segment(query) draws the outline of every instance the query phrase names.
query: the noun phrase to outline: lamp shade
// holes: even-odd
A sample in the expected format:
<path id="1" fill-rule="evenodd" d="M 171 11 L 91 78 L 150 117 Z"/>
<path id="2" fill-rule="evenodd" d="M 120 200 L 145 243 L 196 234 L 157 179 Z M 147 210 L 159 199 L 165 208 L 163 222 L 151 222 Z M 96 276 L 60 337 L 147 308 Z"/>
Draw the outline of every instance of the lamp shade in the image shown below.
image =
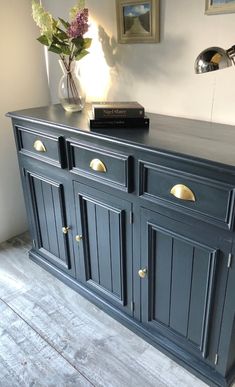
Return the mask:
<path id="1" fill-rule="evenodd" d="M 232 66 L 232 61 L 230 57 L 229 56 L 227 51 L 219 47 L 210 47 L 201 52 L 196 59 L 195 64 L 195 72 L 198 74 L 204 73 L 217 70 L 226 68 L 227 67 Z"/>

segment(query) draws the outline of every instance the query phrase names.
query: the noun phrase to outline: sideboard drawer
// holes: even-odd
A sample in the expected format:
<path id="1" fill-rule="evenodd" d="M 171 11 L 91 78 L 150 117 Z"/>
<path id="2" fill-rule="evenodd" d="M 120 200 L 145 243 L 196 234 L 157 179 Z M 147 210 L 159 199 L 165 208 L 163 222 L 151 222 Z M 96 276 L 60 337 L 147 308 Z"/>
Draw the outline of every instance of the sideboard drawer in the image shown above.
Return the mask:
<path id="1" fill-rule="evenodd" d="M 232 228 L 234 208 L 234 186 L 218 181 L 172 169 L 150 163 L 143 161 L 139 161 L 140 184 L 139 195 L 148 200 L 162 204 L 166 204 L 167 206 L 184 212 L 210 222 L 223 228 L 230 229 Z"/>
<path id="2" fill-rule="evenodd" d="M 61 136 L 48 135 L 48 134 L 26 128 L 20 127 L 16 127 L 16 132 L 18 144 L 19 151 L 20 153 L 40 160 L 56 166 L 62 168 L 66 167 L 65 155 L 65 151 L 64 138 Z"/>
<path id="3" fill-rule="evenodd" d="M 89 144 L 77 143 L 72 141 L 68 141 L 68 151 L 70 158 L 70 168 L 73 173 L 83 176 L 122 190 L 129 192 L 130 190 L 129 168 L 130 164 L 130 157 L 125 154 L 114 152 L 108 149 L 95 147 Z"/>

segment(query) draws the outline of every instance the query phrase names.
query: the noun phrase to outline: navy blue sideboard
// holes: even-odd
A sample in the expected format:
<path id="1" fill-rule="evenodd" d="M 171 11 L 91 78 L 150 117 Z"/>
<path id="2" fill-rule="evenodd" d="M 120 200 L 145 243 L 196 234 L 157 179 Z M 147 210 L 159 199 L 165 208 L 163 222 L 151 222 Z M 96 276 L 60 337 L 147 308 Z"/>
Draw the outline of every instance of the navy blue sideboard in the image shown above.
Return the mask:
<path id="1" fill-rule="evenodd" d="M 32 243 L 30 258 L 103 309 L 210 385 L 215 386 L 229 386 L 235 375 L 235 272 L 234 249 L 235 127 L 194 120 L 150 114 L 150 129 L 108 129 L 90 130 L 88 122 L 88 108 L 81 113 L 66 114 L 60 104 L 8 113 L 12 119 L 18 154 Z"/>

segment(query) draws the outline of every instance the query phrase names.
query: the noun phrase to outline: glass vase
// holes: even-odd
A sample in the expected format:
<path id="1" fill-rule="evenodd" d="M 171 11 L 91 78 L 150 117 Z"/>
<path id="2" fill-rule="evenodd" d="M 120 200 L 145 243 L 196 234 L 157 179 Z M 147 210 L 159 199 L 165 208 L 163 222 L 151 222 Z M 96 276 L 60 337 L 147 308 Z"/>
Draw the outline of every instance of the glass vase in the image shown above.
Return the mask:
<path id="1" fill-rule="evenodd" d="M 81 111 L 85 104 L 86 95 L 79 76 L 76 70 L 76 60 L 69 63 L 61 60 L 59 61 L 63 74 L 60 80 L 58 90 L 58 94 L 60 102 L 64 109 L 69 112 L 74 112 Z"/>

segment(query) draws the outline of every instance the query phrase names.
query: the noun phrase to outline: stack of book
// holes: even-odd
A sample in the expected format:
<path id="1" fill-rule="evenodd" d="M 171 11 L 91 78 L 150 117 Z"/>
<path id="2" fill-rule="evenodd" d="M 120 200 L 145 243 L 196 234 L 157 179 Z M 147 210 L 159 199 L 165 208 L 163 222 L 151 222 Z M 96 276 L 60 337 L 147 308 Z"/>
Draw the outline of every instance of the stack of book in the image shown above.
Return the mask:
<path id="1" fill-rule="evenodd" d="M 143 106 L 137 102 L 132 102 L 93 102 L 91 116 L 89 117 L 90 121 L 90 129 L 121 128 L 149 128 L 149 118 L 145 116 L 145 110 Z"/>

